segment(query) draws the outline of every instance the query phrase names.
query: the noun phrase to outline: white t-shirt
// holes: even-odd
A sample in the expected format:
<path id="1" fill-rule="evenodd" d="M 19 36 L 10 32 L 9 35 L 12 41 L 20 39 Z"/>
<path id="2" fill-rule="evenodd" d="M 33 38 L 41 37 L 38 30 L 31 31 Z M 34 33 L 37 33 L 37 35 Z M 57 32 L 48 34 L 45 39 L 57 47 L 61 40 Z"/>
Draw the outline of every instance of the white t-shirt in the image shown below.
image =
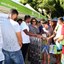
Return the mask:
<path id="1" fill-rule="evenodd" d="M 7 51 L 12 52 L 20 50 L 21 48 L 19 44 L 17 39 L 16 32 L 19 32 L 20 30 L 21 29 L 17 26 L 19 26 L 15 21 L 5 18 L 1 18 L 2 24 L 2 29 L 3 41 L 3 49 Z"/>
<path id="2" fill-rule="evenodd" d="M 21 32 L 20 29 L 20 25 L 15 21 L 11 19 L 10 20 L 10 21 L 16 33 L 17 32 Z"/>
<path id="3" fill-rule="evenodd" d="M 27 24 L 25 24 L 27 23 L 23 21 L 20 26 L 22 36 L 23 42 L 23 44 L 27 44 L 31 42 L 30 41 L 29 35 L 26 35 L 24 31 L 23 30 L 27 29 L 28 33 L 29 32 L 29 28 Z"/>
<path id="4" fill-rule="evenodd" d="M 56 36 L 53 38 L 55 39 L 59 38 L 61 35 L 61 33 L 62 25 L 58 25 L 57 28 Z M 59 44 L 58 41 L 56 41 L 56 46 L 57 44 L 58 49 L 62 49 L 61 41 Z"/>
<path id="5" fill-rule="evenodd" d="M 44 32 L 48 33 L 49 31 L 44 28 L 43 27 Z"/>
<path id="6" fill-rule="evenodd" d="M 56 27 L 58 27 L 58 30 L 57 30 L 55 38 L 59 38 L 61 34 L 61 30 L 62 26 L 60 25 Z"/>
<path id="7" fill-rule="evenodd" d="M 3 41 L 3 39 L 1 29 L 1 20 L 0 23 L 0 61 L 4 60 L 4 55 L 2 51 Z"/>

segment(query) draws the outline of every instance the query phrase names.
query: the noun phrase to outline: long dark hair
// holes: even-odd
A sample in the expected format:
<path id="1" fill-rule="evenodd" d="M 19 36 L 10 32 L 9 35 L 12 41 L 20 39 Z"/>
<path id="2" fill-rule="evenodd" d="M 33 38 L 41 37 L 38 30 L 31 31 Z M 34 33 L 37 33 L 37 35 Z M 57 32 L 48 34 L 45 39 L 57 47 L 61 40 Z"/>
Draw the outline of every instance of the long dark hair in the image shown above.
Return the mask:
<path id="1" fill-rule="evenodd" d="M 57 21 L 52 21 L 53 23 L 52 27 L 53 29 L 54 30 L 57 24 Z"/>
<path id="2" fill-rule="evenodd" d="M 36 18 L 32 18 L 31 20 L 31 24 L 33 24 L 33 20 L 35 20 L 37 26 L 37 22 Z"/>

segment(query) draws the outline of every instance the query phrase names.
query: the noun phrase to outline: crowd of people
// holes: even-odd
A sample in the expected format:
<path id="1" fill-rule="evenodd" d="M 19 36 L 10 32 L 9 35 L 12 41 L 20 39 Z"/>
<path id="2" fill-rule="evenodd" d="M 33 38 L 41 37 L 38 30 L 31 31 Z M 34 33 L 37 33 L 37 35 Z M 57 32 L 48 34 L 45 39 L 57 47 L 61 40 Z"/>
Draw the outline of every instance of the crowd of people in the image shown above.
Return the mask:
<path id="1" fill-rule="evenodd" d="M 55 63 L 52 64 L 62 64 L 60 63 L 64 64 L 63 61 L 64 63 L 64 19 L 61 17 L 58 18 L 58 20 L 52 19 L 44 20 L 46 19 L 37 20 L 37 19 L 33 17 L 33 18 L 29 15 L 25 15 L 24 20 L 21 19 L 23 18 L 19 18 L 18 20 L 18 14 L 19 14 L 17 10 L 16 9 L 12 9 L 10 12 L 10 13 L 5 19 L 4 16 L 0 15 L 0 64 L 2 64 L 4 60 L 4 64 L 25 64 L 26 57 L 27 55 L 27 60 L 31 63 L 29 64 L 34 64 L 36 63 L 32 63 L 30 59 L 31 59 L 30 56 L 31 53 L 30 52 L 31 48 L 30 45 L 33 47 L 31 44 L 31 37 L 37 38 L 42 40 L 41 50 L 42 56 L 42 64 L 50 64 L 51 60 L 51 54 L 55 59 L 56 57 L 56 59 Z M 33 59 L 35 59 L 34 57 Z M 34 41 L 33 42 L 34 44 Z M 35 55 L 35 52 L 34 53 Z"/>

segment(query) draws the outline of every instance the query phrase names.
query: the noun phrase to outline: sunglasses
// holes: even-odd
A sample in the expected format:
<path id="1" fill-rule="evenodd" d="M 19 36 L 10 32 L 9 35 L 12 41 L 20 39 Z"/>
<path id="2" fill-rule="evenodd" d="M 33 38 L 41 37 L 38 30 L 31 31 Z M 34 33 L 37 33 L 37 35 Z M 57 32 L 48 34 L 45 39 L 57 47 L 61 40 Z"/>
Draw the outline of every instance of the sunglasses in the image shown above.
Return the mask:
<path id="1" fill-rule="evenodd" d="M 35 22 L 37 21 L 33 21 L 31 22 Z"/>

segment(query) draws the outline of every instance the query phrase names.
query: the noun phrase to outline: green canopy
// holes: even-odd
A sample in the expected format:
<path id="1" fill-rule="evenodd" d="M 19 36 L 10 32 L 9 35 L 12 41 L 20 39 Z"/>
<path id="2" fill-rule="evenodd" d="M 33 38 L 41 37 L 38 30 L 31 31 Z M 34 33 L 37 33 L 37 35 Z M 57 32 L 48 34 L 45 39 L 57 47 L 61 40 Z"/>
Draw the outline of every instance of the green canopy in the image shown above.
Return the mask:
<path id="1" fill-rule="evenodd" d="M 16 3 L 11 0 L 0 0 L 0 6 L 3 6 L 9 8 L 13 8 L 17 9 L 20 13 L 27 14 L 33 16 L 37 18 L 47 18 L 39 13 L 33 11 L 23 6 Z"/>

